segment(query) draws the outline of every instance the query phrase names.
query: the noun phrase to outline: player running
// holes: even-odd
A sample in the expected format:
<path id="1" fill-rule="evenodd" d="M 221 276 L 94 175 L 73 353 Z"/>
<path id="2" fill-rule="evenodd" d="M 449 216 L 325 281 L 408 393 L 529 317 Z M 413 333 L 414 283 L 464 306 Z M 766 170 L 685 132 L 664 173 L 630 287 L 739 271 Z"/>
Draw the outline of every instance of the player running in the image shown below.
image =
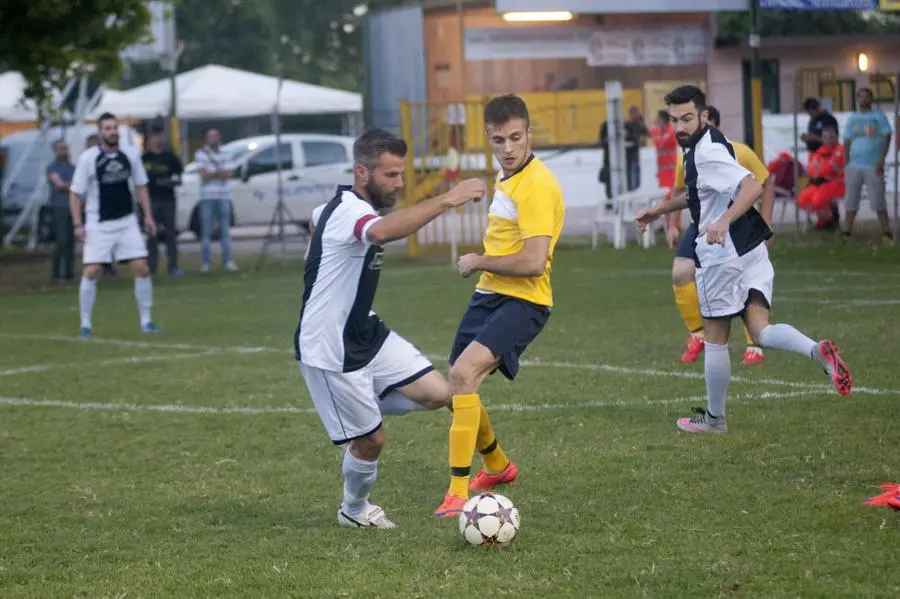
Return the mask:
<path id="1" fill-rule="evenodd" d="M 550 277 L 553 252 L 563 226 L 565 210 L 561 189 L 555 176 L 532 152 L 529 113 L 523 100 L 513 94 L 491 99 L 483 109 L 486 132 L 494 154 L 501 167 L 490 209 L 483 254 L 466 254 L 459 258 L 458 269 L 463 278 L 482 270 L 475 292 L 459 325 L 451 351 L 449 378 L 452 391 L 453 420 L 449 436 L 450 487 L 442 503 L 433 514 L 439 517 L 451 517 L 460 514 L 469 492 L 511 482 L 517 477 L 518 469 L 500 448 L 479 394 L 479 386 L 489 374 L 498 370 L 511 381 L 518 373 L 520 357 L 546 324 L 553 304 Z M 475 448 L 481 453 L 485 467 L 470 483 L 469 478 Z"/>
<path id="2" fill-rule="evenodd" d="M 387 327 L 371 309 L 382 265 L 384 244 L 409 236 L 446 211 L 482 197 L 485 192 L 484 182 L 473 179 L 462 182 L 447 193 L 382 217 L 376 211 L 392 206 L 398 193 L 402 188 L 406 143 L 385 130 L 373 129 L 360 136 L 354 143 L 354 182 L 352 187 L 340 186 L 335 197 L 317 212 L 308 250 L 302 306 L 294 338 L 295 356 L 317 412 L 331 440 L 337 445 L 347 445 L 343 458 L 344 500 L 337 513 L 340 526 L 390 528 L 395 526 L 380 507 L 367 501 L 377 476 L 378 460 L 386 439 L 381 416 L 449 406 L 450 386 L 418 349 Z"/>
<path id="3" fill-rule="evenodd" d="M 727 433 L 725 409 L 727 389 L 730 378 L 730 360 L 727 345 L 732 317 L 741 316 L 755 342 L 762 347 L 791 351 L 808 357 L 822 366 L 841 395 L 850 395 L 852 388 L 851 374 L 832 341 L 826 340 L 817 343 L 788 324 L 769 324 L 769 314 L 772 298 L 774 272 L 765 243 L 773 234 L 753 204 L 763 189 L 750 172 L 736 162 L 734 146 L 720 131 L 703 123 L 706 106 L 706 95 L 696 86 L 682 86 L 669 93 L 665 98 L 682 149 L 687 192 L 685 196 L 641 212 L 636 219 L 641 230 L 663 214 L 688 207 L 694 224 L 699 231 L 694 245 L 697 264 L 696 278 L 705 333 L 705 373 L 708 404 L 706 409 L 697 409 L 695 417 L 678 419 L 677 425 L 682 431 L 694 433 Z"/>
<path id="4" fill-rule="evenodd" d="M 134 209 L 134 198 L 128 182 L 133 184 L 144 217 L 145 229 L 149 235 L 157 234 L 147 188 L 148 178 L 142 163 L 141 151 L 135 146 L 119 146 L 117 118 L 109 113 L 104 113 L 98 120 L 99 144 L 85 150 L 78 159 L 70 189 L 70 209 L 76 238 L 83 243 L 83 271 L 79 291 L 81 322 L 80 336 L 86 339 L 92 336 L 92 312 L 97 292 L 97 279 L 101 276 L 103 265 L 117 262 L 130 262 L 134 276 L 134 291 L 139 310 L 141 331 L 148 333 L 160 332 L 151 319 L 153 289 L 147 259 L 148 253 Z M 84 212 L 87 222 L 81 218 Z"/>
<path id="5" fill-rule="evenodd" d="M 698 229 L 692 222 L 687 228 L 677 247 L 672 272 L 673 290 L 677 307 L 689 332 L 685 350 L 681 357 L 681 362 L 690 363 L 695 361 L 704 348 L 703 326 L 695 277 L 694 247 Z M 761 215 L 766 223 L 771 223 L 775 195 L 773 182 L 766 167 L 751 148 L 741 143 L 730 141 L 734 150 L 737 162 L 752 173 L 757 182 L 762 185 L 762 194 Z M 741 363 L 746 366 L 762 363 L 765 359 L 763 349 L 755 345 L 746 326 L 743 327 L 745 340 L 747 346 Z M 675 168 L 674 179 L 673 196 L 682 196 L 686 193 L 683 161 L 679 160 Z M 707 106 L 707 112 L 700 116 L 704 123 L 718 129 L 720 125 L 720 115 L 718 110 L 712 106 Z M 675 244 L 675 238 L 669 237 L 670 246 Z"/>

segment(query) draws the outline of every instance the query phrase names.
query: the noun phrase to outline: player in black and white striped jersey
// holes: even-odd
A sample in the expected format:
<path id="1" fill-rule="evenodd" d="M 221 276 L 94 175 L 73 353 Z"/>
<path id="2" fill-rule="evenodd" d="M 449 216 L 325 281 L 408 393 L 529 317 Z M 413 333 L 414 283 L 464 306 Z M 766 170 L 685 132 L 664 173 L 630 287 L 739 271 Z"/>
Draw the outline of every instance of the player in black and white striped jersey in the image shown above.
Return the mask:
<path id="1" fill-rule="evenodd" d="M 697 87 L 688 85 L 676 88 L 665 98 L 683 153 L 686 193 L 683 199 L 670 201 L 642 212 L 637 216 L 638 225 L 643 228 L 663 214 L 687 207 L 698 230 L 695 246 L 696 278 L 705 335 L 705 373 L 708 403 L 706 409 L 698 409 L 695 416 L 677 420 L 678 429 L 694 433 L 727 433 L 725 414 L 727 389 L 730 378 L 730 359 L 727 346 L 731 321 L 736 316 L 742 317 L 756 344 L 762 347 L 786 350 L 801 354 L 820 364 L 829 375 L 840 395 L 850 395 L 852 388 L 851 374 L 831 340 L 816 342 L 788 324 L 770 324 L 769 316 L 772 299 L 774 272 L 765 242 L 773 234 L 760 214 L 753 206 L 762 189 L 751 173 L 737 162 L 734 147 L 721 132 L 708 124 L 705 94 Z"/>
<path id="2" fill-rule="evenodd" d="M 152 215 L 147 187 L 148 178 L 142 163 L 141 151 L 137 147 L 119 144 L 118 125 L 115 115 L 105 113 L 98 119 L 99 145 L 88 148 L 79 157 L 70 188 L 70 208 L 76 238 L 83 243 L 83 270 L 79 293 L 81 318 L 80 335 L 84 339 L 92 336 L 92 313 L 97 291 L 97 279 L 102 275 L 102 265 L 117 262 L 130 262 L 135 276 L 135 295 L 139 310 L 141 331 L 149 333 L 159 332 L 151 317 L 153 287 L 147 261 L 148 252 L 134 209 L 135 199 L 131 189 L 132 185 L 144 215 L 145 228 L 149 235 L 156 235 L 156 226 Z"/>

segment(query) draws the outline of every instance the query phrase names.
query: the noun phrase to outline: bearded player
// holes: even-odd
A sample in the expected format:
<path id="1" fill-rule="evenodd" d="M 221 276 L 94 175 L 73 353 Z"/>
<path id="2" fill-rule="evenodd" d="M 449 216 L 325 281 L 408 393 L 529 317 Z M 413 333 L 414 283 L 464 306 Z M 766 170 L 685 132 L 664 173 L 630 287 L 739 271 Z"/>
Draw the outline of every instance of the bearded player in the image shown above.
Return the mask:
<path id="1" fill-rule="evenodd" d="M 639 213 L 636 219 L 641 229 L 663 214 L 688 207 L 698 232 L 695 242 L 696 278 L 706 341 L 704 356 L 707 402 L 706 408 L 697 408 L 694 416 L 677 419 L 679 430 L 691 433 L 727 433 L 726 401 L 731 372 L 727 343 L 732 319 L 741 315 L 755 342 L 762 347 L 785 350 L 803 355 L 823 368 L 841 395 L 849 395 L 852 390 L 851 374 L 831 340 L 816 342 L 789 324 L 770 324 L 774 272 L 765 243 L 773 234 L 753 204 L 763 189 L 752 173 L 736 162 L 734 146 L 721 132 L 707 124 L 705 94 L 696 86 L 682 86 L 669 93 L 665 99 L 683 154 L 686 195 Z"/>
<path id="2" fill-rule="evenodd" d="M 675 301 L 689 334 L 681 360 L 684 364 L 693 362 L 698 358 L 704 347 L 703 321 L 701 315 L 695 276 L 694 246 L 697 235 L 697 227 L 691 222 L 677 246 L 672 272 L 672 282 Z M 761 215 L 766 223 L 771 223 L 774 200 L 774 183 L 766 167 L 751 148 L 741 143 L 730 141 L 734 150 L 737 162 L 752 173 L 756 181 L 762 185 Z M 763 349 L 754 344 L 746 325 L 743 329 L 746 346 L 741 363 L 746 366 L 762 363 L 765 359 Z M 674 179 L 673 195 L 677 196 L 686 194 L 683 160 L 677 160 Z M 712 106 L 708 106 L 706 112 L 701 116 L 706 124 L 718 129 L 720 125 L 720 115 L 718 110 Z M 678 240 L 674 237 L 669 237 L 670 247 Z M 669 233 L 674 232 L 670 226 Z"/>
<path id="3" fill-rule="evenodd" d="M 448 406 L 451 392 L 446 380 L 419 350 L 385 325 L 372 310 L 386 243 L 405 238 L 445 212 L 484 196 L 485 183 L 472 179 L 460 183 L 449 192 L 382 217 L 376 211 L 391 206 L 402 188 L 406 142 L 386 131 L 373 128 L 354 141 L 354 185 L 339 187 L 336 196 L 317 212 L 306 261 L 302 306 L 294 338 L 295 356 L 317 412 L 333 444 L 346 446 L 343 460 L 344 498 L 337 515 L 339 524 L 345 527 L 395 528 L 382 508 L 369 502 L 369 495 L 377 477 L 378 460 L 386 440 L 381 416 Z"/>

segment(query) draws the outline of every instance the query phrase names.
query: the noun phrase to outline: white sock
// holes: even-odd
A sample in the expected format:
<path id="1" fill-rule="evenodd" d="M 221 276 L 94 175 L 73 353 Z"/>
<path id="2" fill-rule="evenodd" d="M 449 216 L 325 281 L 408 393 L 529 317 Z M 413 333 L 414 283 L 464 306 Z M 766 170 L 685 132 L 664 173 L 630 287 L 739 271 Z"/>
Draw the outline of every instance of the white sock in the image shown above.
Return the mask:
<path id="1" fill-rule="evenodd" d="M 144 278 L 135 278 L 134 283 L 134 287 L 135 297 L 137 301 L 140 317 L 140 322 L 141 326 L 145 326 L 152 321 L 151 316 L 151 312 L 153 293 L 152 281 L 150 277 Z"/>
<path id="2" fill-rule="evenodd" d="M 788 324 L 770 324 L 763 329 L 758 336 L 761 347 L 769 347 L 789 351 L 803 355 L 819 363 L 830 372 L 830 366 L 824 359 L 818 349 L 819 344 Z"/>
<path id="3" fill-rule="evenodd" d="M 415 411 L 421 411 L 426 409 L 424 406 L 411 400 L 398 391 L 391 391 L 383 398 L 379 400 L 379 407 L 382 415 L 391 415 L 400 416 Z"/>
<path id="4" fill-rule="evenodd" d="M 377 477 L 377 469 L 378 461 L 367 461 L 354 457 L 348 448 L 345 452 L 342 469 L 344 476 L 344 500 L 341 509 L 349 516 L 359 515 L 368 505 L 368 497 Z"/>
<path id="5" fill-rule="evenodd" d="M 707 341 L 705 345 L 704 356 L 704 364 L 708 403 L 707 411 L 710 416 L 720 418 L 724 417 L 727 391 L 730 378 L 730 357 L 727 345 L 721 345 L 713 344 Z"/>
<path id="6" fill-rule="evenodd" d="M 95 302 L 97 290 L 97 281 L 83 277 L 82 276 L 79 289 L 79 299 L 81 319 L 81 327 L 90 329 L 92 326 L 92 310 Z"/>

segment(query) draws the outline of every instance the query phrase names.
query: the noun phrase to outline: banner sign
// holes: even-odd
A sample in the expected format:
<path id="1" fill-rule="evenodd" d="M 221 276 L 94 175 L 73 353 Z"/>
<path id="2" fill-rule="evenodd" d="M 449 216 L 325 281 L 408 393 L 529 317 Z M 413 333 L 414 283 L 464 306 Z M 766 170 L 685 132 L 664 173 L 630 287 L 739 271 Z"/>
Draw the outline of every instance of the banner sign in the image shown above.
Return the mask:
<path id="1" fill-rule="evenodd" d="M 808 11 L 833 10 L 860 11 L 873 11 L 878 9 L 878 0 L 758 0 L 758 4 L 759 8 L 768 9 L 784 9 Z M 892 0 L 882 0 L 882 3 L 886 1 L 890 2 Z M 895 4 L 897 0 L 893 0 Z"/>
<path id="2" fill-rule="evenodd" d="M 703 26 L 668 26 L 637 28 L 558 27 L 490 28 L 465 29 L 465 60 L 567 59 L 572 58 L 584 58 L 590 66 L 656 66 L 705 64 L 707 56 L 707 33 Z"/>

